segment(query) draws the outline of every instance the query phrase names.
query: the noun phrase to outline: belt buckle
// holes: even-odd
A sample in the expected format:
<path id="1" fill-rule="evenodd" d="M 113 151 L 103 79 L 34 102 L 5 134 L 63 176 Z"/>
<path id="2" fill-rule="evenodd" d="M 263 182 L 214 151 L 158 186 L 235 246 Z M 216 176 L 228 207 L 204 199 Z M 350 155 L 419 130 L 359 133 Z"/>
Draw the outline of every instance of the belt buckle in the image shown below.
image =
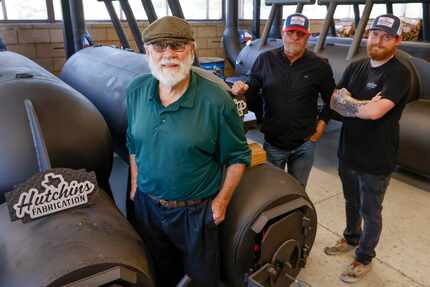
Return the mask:
<path id="1" fill-rule="evenodd" d="M 160 199 L 159 202 L 162 206 L 168 207 L 169 205 L 169 201 L 162 199 Z"/>

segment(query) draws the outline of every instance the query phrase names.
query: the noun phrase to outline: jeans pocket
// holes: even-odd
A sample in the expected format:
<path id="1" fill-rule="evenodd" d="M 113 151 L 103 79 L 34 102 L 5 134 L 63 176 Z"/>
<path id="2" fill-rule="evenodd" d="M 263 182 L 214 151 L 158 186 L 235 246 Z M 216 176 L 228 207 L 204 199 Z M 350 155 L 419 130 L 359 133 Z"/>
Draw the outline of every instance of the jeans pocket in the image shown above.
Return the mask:
<path id="1" fill-rule="evenodd" d="M 216 227 L 217 225 L 215 224 L 214 217 L 212 209 L 212 200 L 208 200 L 206 208 L 206 222 L 208 227 Z"/>
<path id="2" fill-rule="evenodd" d="M 136 205 L 138 200 L 139 194 L 140 193 L 139 190 L 136 190 L 134 197 L 132 201 L 133 201 L 134 205 Z"/>

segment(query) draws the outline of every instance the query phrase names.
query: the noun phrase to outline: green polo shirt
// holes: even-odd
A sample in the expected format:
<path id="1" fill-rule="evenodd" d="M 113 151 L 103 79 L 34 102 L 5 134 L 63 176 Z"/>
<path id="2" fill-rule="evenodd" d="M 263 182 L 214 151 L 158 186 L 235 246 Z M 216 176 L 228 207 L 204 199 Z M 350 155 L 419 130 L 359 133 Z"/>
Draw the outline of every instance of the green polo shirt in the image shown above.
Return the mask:
<path id="1" fill-rule="evenodd" d="M 180 99 L 166 108 L 160 102 L 158 91 L 158 81 L 151 75 L 147 75 L 136 78 L 129 86 L 127 92 L 128 117 L 127 146 L 130 154 L 135 155 L 138 169 L 138 189 L 153 196 L 168 200 L 183 200 L 207 198 L 216 194 L 219 190 L 222 181 L 223 167 L 237 163 L 250 164 L 250 151 L 246 142 L 243 126 L 234 103 L 230 96 L 217 85 L 191 71 L 191 77 L 188 89 Z"/>

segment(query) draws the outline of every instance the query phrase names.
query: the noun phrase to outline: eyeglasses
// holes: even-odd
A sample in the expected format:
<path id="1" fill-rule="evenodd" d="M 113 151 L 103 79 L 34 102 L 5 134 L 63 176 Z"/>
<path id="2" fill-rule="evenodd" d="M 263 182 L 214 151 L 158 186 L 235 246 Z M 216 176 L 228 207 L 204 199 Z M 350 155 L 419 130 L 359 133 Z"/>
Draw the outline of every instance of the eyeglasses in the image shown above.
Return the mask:
<path id="1" fill-rule="evenodd" d="M 159 53 L 165 52 L 167 49 L 167 47 L 170 47 L 170 49 L 176 52 L 183 52 L 185 49 L 188 42 L 184 41 L 160 41 L 158 42 L 152 43 L 151 45 L 154 50 Z"/>
<path id="2" fill-rule="evenodd" d="M 286 33 L 288 37 L 293 37 L 295 35 L 299 38 L 303 38 L 308 35 L 308 34 L 302 31 L 296 30 L 290 30 L 286 32 Z"/>

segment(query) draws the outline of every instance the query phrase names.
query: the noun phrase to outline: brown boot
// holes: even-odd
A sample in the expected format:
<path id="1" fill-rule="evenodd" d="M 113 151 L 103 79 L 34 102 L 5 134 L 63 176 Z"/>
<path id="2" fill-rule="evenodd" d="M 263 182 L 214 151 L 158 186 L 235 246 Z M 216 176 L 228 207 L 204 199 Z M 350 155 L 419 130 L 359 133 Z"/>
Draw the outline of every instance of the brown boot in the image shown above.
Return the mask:
<path id="1" fill-rule="evenodd" d="M 355 247 L 355 246 L 348 244 L 348 242 L 343 238 L 339 240 L 338 240 L 334 246 L 325 247 L 324 249 L 324 253 L 331 256 L 336 255 L 342 254 L 354 249 Z"/>
<path id="2" fill-rule="evenodd" d="M 340 276 L 340 280 L 346 283 L 354 283 L 362 279 L 371 269 L 371 264 L 364 265 L 363 263 L 357 261 L 353 261 L 350 265 L 347 266 L 345 270 Z"/>

